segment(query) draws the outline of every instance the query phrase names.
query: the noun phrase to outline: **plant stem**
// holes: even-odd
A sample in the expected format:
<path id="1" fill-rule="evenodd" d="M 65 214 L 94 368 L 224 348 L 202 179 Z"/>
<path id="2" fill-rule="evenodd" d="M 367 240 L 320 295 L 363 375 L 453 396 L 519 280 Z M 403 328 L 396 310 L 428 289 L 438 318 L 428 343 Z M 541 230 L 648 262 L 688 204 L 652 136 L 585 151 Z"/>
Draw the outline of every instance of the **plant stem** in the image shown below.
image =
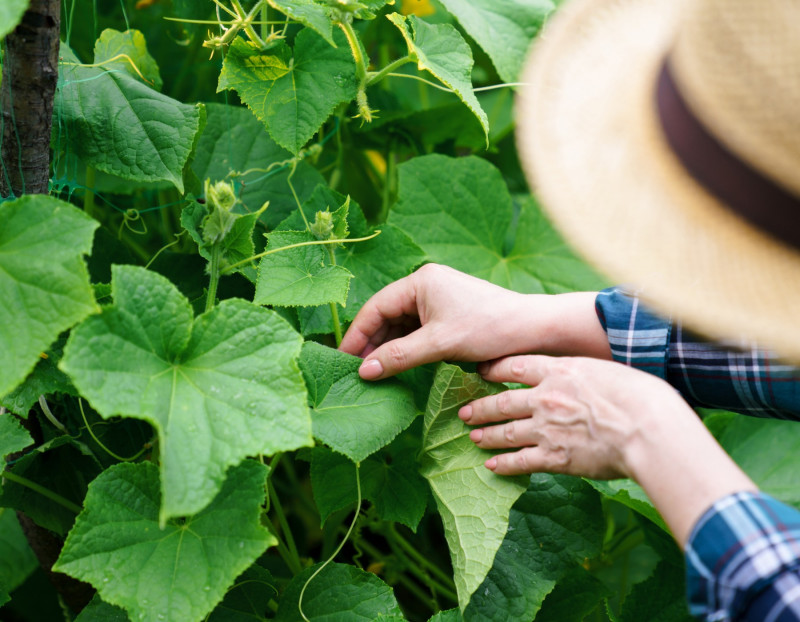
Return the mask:
<path id="1" fill-rule="evenodd" d="M 232 271 L 236 268 L 249 263 L 253 261 L 278 252 L 294 248 L 316 245 L 323 245 L 361 242 L 369 240 L 380 234 L 381 230 L 376 230 L 372 235 L 360 238 L 329 240 L 316 240 L 297 243 L 274 249 L 269 250 L 255 255 L 249 258 L 230 265 L 220 272 L 226 274 Z"/>
<path id="2" fill-rule="evenodd" d="M 268 40 L 269 35 L 268 28 L 268 17 L 269 7 L 265 2 L 261 7 L 261 18 L 262 22 L 261 27 L 261 36 L 264 41 Z"/>
<path id="3" fill-rule="evenodd" d="M 269 490 L 270 502 L 275 511 L 291 556 L 295 563 L 297 570 L 296 574 L 300 571 L 301 567 L 299 555 L 293 535 L 290 528 L 281 504 L 274 487 L 270 485 Z"/>
<path id="4" fill-rule="evenodd" d="M 293 576 L 295 576 L 302 571 L 302 567 L 298 559 L 292 556 L 286 544 L 282 540 L 273 524 L 269 520 L 265 520 L 266 527 L 275 538 L 277 542 L 278 553 L 281 558 L 286 564 Z"/>
<path id="5" fill-rule="evenodd" d="M 331 301 L 330 308 L 332 316 L 334 332 L 337 347 L 341 345 L 342 337 L 342 329 L 339 316 L 337 303 Z M 337 265 L 334 247 L 332 246 L 328 246 L 328 250 L 331 264 L 333 266 Z"/>
<path id="6" fill-rule="evenodd" d="M 356 77 L 359 82 L 359 90 L 366 86 L 367 78 L 367 61 L 364 56 L 358 37 L 352 25 L 346 22 L 338 22 L 338 24 L 345 34 L 356 64 Z"/>
<path id="7" fill-rule="evenodd" d="M 81 512 L 82 508 L 76 504 L 56 493 L 24 477 L 9 471 L 0 473 L 0 477 L 8 480 L 17 484 L 28 488 L 36 492 L 67 509 L 77 514 Z"/>
<path id="8" fill-rule="evenodd" d="M 83 207 L 86 214 L 94 219 L 95 205 L 95 197 L 94 188 L 96 181 L 96 172 L 94 168 L 87 165 L 85 175 L 85 185 L 86 187 L 84 197 Z"/>
<path id="9" fill-rule="evenodd" d="M 221 248 L 219 243 L 215 243 L 212 248 L 211 254 L 210 271 L 210 278 L 205 307 L 205 312 L 211 311 L 215 303 L 219 279 L 221 273 L 220 268 Z"/>
<path id="10" fill-rule="evenodd" d="M 413 61 L 410 55 L 396 60 L 377 72 L 371 72 L 367 74 L 366 86 L 371 86 L 379 82 L 403 65 Z"/>
<path id="11" fill-rule="evenodd" d="M 436 565 L 431 562 L 409 543 L 407 542 L 397 530 L 394 524 L 390 524 L 386 531 L 388 535 L 387 539 L 395 543 L 408 555 L 419 564 L 427 569 L 446 585 L 451 591 L 455 591 L 455 585 L 452 578 L 449 576 Z"/>

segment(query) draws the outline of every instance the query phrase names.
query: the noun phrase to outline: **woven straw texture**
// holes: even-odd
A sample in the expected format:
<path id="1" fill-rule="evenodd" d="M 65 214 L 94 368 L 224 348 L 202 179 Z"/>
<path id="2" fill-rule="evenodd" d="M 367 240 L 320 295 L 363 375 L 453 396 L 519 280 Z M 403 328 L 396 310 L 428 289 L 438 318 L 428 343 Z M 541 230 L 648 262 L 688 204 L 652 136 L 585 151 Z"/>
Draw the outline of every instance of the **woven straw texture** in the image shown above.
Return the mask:
<path id="1" fill-rule="evenodd" d="M 795 361 L 800 361 L 800 328 L 797 321 L 800 297 L 800 253 L 753 229 L 726 209 L 691 178 L 667 146 L 655 113 L 654 85 L 665 55 L 675 47 L 677 54 L 676 80 L 683 89 L 685 80 L 693 86 L 693 94 L 683 93 L 694 109 L 699 103 L 707 107 L 694 111 L 712 129 L 731 139 L 745 157 L 755 157 L 753 164 L 772 173 L 786 185 L 796 187 L 800 169 L 776 171 L 771 160 L 758 156 L 762 145 L 740 138 L 744 132 L 728 132 L 724 119 L 715 118 L 716 107 L 737 88 L 722 86 L 709 95 L 708 82 L 684 69 L 690 64 L 691 34 L 682 28 L 680 45 L 675 45 L 682 19 L 703 20 L 703 15 L 687 12 L 694 0 L 570 0 L 543 32 L 523 73 L 524 86 L 517 103 L 517 143 L 527 176 L 554 223 L 584 257 L 617 282 L 627 283 L 652 305 L 707 336 L 743 344 L 753 341 Z M 770 117 L 782 133 L 800 132 L 800 91 L 792 105 Z M 757 3 L 747 0 L 715 0 L 718 10 L 768 13 L 767 4 L 789 5 L 791 0 Z M 733 28 L 746 20 L 730 19 L 722 25 Z M 743 102 L 741 108 L 752 109 L 753 103 Z M 709 27 L 696 23 L 700 33 Z"/>

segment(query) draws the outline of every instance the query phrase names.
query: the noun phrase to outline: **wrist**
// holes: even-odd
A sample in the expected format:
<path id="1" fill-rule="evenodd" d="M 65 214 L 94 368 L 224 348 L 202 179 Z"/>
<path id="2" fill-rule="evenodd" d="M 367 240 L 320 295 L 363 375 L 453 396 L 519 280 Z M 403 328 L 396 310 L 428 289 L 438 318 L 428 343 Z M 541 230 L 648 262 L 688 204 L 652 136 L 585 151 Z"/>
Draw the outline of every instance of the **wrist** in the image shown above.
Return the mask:
<path id="1" fill-rule="evenodd" d="M 598 319 L 595 309 L 596 292 L 576 292 L 555 295 L 539 294 L 528 295 L 528 310 L 525 316 L 532 329 L 528 328 L 533 338 L 532 347 L 525 351 L 560 356 L 583 356 L 611 360 L 611 354 L 607 336 Z"/>

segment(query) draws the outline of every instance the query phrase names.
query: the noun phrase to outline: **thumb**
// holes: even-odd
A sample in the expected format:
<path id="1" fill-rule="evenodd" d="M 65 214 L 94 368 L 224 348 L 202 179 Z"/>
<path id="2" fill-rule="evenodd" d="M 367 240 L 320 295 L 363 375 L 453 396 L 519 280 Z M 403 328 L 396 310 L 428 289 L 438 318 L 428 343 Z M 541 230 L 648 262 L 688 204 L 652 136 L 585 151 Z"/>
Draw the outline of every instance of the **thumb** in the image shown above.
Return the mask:
<path id="1" fill-rule="evenodd" d="M 375 380 L 387 378 L 417 366 L 440 360 L 439 351 L 432 346 L 433 341 L 430 337 L 430 331 L 424 326 L 403 337 L 391 340 L 383 344 L 370 353 L 364 360 L 359 369 L 360 377 L 366 380 Z"/>

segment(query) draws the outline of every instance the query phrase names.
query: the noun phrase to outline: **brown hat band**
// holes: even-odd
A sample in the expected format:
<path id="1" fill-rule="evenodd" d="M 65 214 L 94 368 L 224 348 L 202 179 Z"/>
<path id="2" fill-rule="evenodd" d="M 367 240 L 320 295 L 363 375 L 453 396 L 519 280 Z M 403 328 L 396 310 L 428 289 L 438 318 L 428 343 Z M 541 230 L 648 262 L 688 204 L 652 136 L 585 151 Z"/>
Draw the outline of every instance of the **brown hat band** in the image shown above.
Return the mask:
<path id="1" fill-rule="evenodd" d="M 656 100 L 659 118 L 667 140 L 672 150 L 690 174 L 708 191 L 724 203 L 734 212 L 758 228 L 795 247 L 800 249 L 800 199 L 760 173 L 721 144 L 693 113 L 682 96 L 673 78 L 668 57 L 663 63 L 657 85 Z"/>

